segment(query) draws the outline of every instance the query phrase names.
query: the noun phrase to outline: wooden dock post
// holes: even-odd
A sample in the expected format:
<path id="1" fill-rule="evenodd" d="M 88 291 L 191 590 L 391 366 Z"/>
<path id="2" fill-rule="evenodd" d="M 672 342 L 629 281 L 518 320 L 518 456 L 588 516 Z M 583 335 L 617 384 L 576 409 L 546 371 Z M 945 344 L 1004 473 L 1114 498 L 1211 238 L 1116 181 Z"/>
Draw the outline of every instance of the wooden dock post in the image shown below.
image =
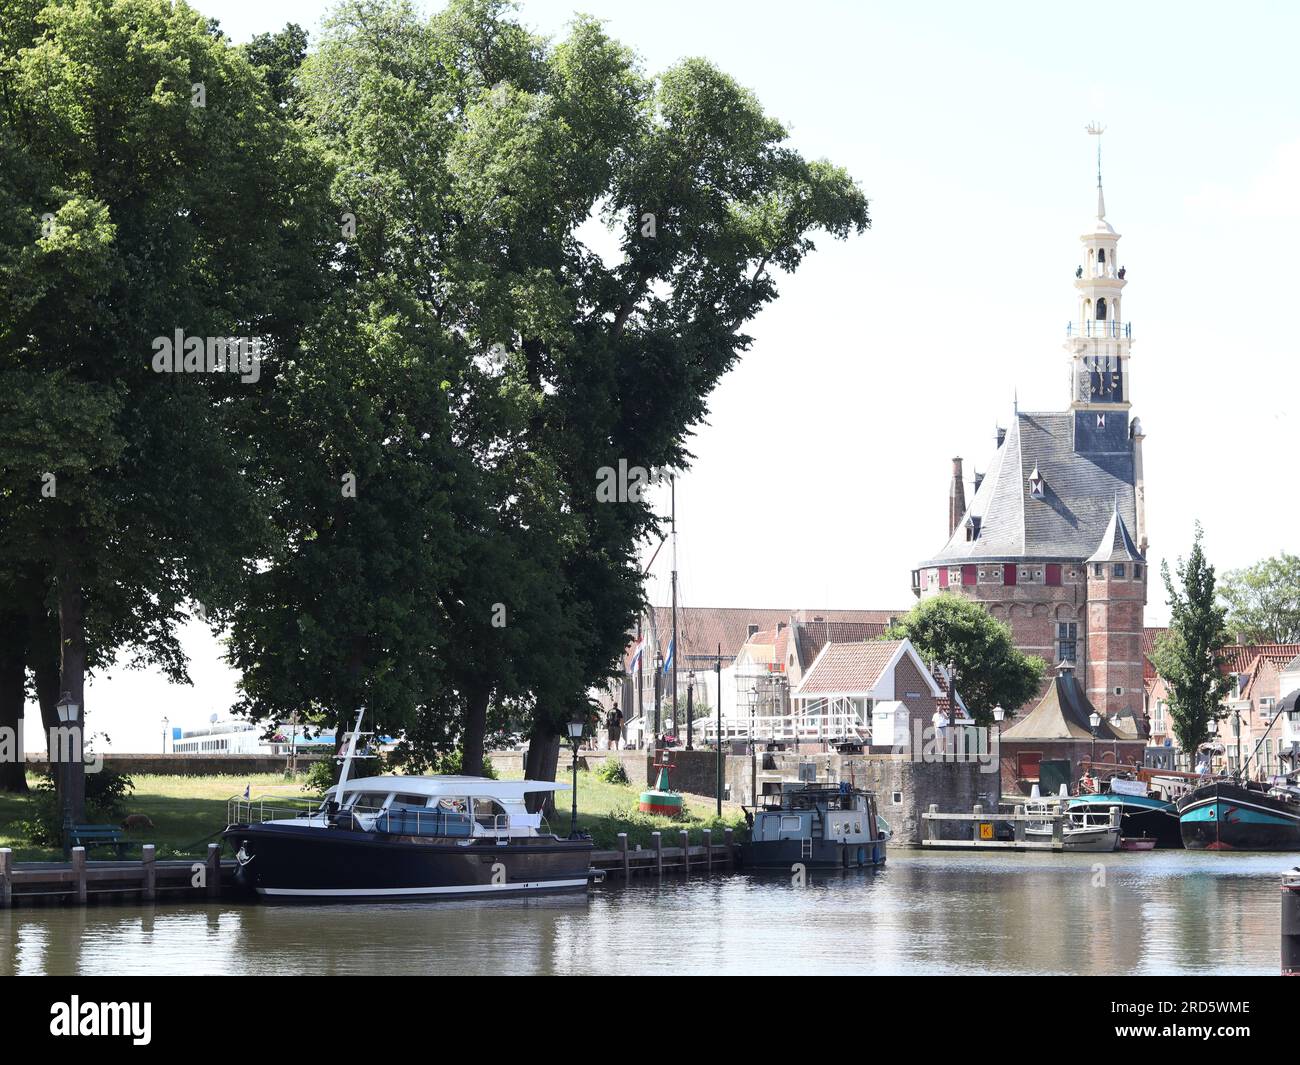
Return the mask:
<path id="1" fill-rule="evenodd" d="M 933 842 L 939 840 L 938 827 L 938 821 L 931 817 L 926 823 L 927 839 Z M 930 804 L 928 812 L 933 815 L 938 813 L 938 804 Z"/>
<path id="2" fill-rule="evenodd" d="M 622 873 L 625 881 L 630 880 L 630 864 L 627 833 L 618 833 L 617 837 L 618 841 L 618 848 L 621 857 Z"/>
<path id="3" fill-rule="evenodd" d="M 724 828 L 724 845 L 726 852 L 726 860 L 728 869 L 735 869 L 734 830 L 730 827 Z"/>
<path id="4" fill-rule="evenodd" d="M 689 831 L 685 830 L 679 830 L 679 841 L 682 853 L 682 869 L 683 875 L 689 875 L 690 867 Z"/>
<path id="5" fill-rule="evenodd" d="M 152 901 L 156 899 L 156 847 L 152 844 L 144 844 L 142 848 L 142 869 L 143 879 L 142 896 L 145 901 Z"/>
<path id="6" fill-rule="evenodd" d="M 662 878 L 663 872 L 663 857 L 662 834 L 659 830 L 652 833 L 652 841 L 656 856 L 656 866 L 658 875 Z"/>
<path id="7" fill-rule="evenodd" d="M 1014 823 L 1014 841 L 1018 843 L 1023 843 L 1026 837 L 1025 830 L 1025 821 L 1019 819 L 1026 814 L 1026 807 L 1023 805 L 1018 805 L 1014 808 L 1017 819 Z"/>
<path id="8" fill-rule="evenodd" d="M 220 845 L 216 843 L 209 843 L 207 854 L 207 895 L 211 898 L 219 897 L 221 889 Z"/>
<path id="9" fill-rule="evenodd" d="M 0 908 L 8 908 L 12 903 L 12 850 L 8 848 L 0 848 Z"/>
<path id="10" fill-rule="evenodd" d="M 79 904 L 85 904 L 87 899 L 86 852 L 84 846 L 76 846 L 71 849 L 71 863 L 76 885 L 77 900 Z"/>
<path id="11" fill-rule="evenodd" d="M 1064 837 L 1064 829 L 1066 817 L 1063 809 L 1059 808 L 1053 820 L 1052 841 L 1054 849 L 1063 849 Z"/>
<path id="12" fill-rule="evenodd" d="M 711 829 L 706 828 L 702 830 L 703 843 L 705 850 L 705 855 L 706 875 L 711 875 L 713 861 Z"/>
<path id="13" fill-rule="evenodd" d="M 981 839 L 981 818 L 983 814 L 983 805 L 978 803 L 973 806 L 974 818 L 972 824 L 972 841 L 978 844 Z"/>

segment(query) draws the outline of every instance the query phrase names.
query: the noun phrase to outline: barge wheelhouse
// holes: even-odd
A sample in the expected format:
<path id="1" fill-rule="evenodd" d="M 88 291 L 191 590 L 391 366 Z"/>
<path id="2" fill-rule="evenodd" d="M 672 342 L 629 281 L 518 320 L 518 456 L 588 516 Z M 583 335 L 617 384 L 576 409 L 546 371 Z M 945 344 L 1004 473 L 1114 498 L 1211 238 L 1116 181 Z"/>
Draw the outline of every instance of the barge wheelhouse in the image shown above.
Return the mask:
<path id="1" fill-rule="evenodd" d="M 751 827 L 750 841 L 742 847 L 742 863 L 749 867 L 790 867 L 798 863 L 810 868 L 875 866 L 884 864 L 890 832 L 888 824 L 878 814 L 873 793 L 842 784 L 787 784 L 779 795 L 765 797 L 764 804 L 752 811 L 746 808 L 745 815 Z"/>

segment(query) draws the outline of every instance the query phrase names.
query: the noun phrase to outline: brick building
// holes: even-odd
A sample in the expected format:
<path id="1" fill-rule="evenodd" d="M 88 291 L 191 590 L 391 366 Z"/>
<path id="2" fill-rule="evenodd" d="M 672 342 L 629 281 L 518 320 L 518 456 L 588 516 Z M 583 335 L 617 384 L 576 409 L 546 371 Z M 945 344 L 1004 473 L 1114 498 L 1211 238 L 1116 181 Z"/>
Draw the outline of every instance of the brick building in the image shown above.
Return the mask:
<path id="1" fill-rule="evenodd" d="M 1009 626 L 1018 647 L 1047 661 L 1049 678 L 1061 662 L 1073 664 L 1088 699 L 1108 719 L 1116 719 L 1129 731 L 1143 720 L 1143 611 L 1148 594 L 1141 425 L 1130 413 L 1129 359 L 1133 333 L 1121 313 L 1126 270 L 1118 262 L 1119 235 L 1106 219 L 1099 171 L 1097 217 L 1081 238 L 1081 262 L 1075 273 L 1076 316 L 1066 327 L 1065 349 L 1069 364 L 1070 402 L 1066 411 L 1015 412 L 1007 429 L 997 429 L 995 452 L 984 474 L 975 473 L 973 494 L 967 504 L 960 458 L 954 460 L 947 543 L 912 572 L 912 587 L 918 598 L 952 591 L 976 601 Z"/>

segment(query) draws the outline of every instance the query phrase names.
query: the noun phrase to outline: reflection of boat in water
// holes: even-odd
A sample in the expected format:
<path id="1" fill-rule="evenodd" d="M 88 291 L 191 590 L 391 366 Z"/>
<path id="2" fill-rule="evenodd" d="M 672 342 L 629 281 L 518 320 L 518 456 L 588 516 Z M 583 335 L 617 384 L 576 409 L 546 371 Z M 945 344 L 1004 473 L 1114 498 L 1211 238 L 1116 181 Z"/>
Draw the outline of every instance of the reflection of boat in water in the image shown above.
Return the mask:
<path id="1" fill-rule="evenodd" d="M 1300 791 L 1293 776 L 1270 784 L 1228 779 L 1210 781 L 1188 792 L 1178 803 L 1182 840 L 1188 849 L 1284 851 L 1300 851 Z"/>
<path id="2" fill-rule="evenodd" d="M 790 867 L 798 863 L 808 867 L 853 867 L 883 865 L 886 859 L 886 845 L 891 834 L 888 824 L 878 815 L 873 793 L 842 784 L 787 784 L 779 794 L 765 798 L 764 805 L 744 812 L 751 826 L 750 840 L 742 848 L 742 864 L 751 867 Z"/>
<path id="3" fill-rule="evenodd" d="M 536 781 L 501 781 L 465 776 L 376 776 L 349 780 L 348 771 L 359 732 L 350 734 L 339 782 L 315 808 L 299 812 L 268 808 L 262 801 L 232 800 L 229 826 L 221 836 L 236 849 L 236 883 L 261 896 L 296 899 L 453 898 L 586 890 L 592 847 L 590 838 L 560 839 L 547 831 L 540 813 L 528 813 L 525 796 L 567 788 L 563 783 Z"/>
<path id="4" fill-rule="evenodd" d="M 1112 822 L 1109 808 L 1100 813 L 1089 810 L 1075 810 L 1067 808 L 1066 820 L 1061 830 L 1062 845 L 1064 850 L 1091 852 L 1109 852 L 1118 849 L 1121 836 L 1120 824 Z M 1056 816 L 1056 810 L 1047 803 L 1031 803 L 1026 806 L 1026 814 L 1041 814 L 1045 820 L 1038 822 L 1029 822 L 1025 828 L 1026 840 L 1040 843 L 1053 841 L 1055 830 L 1053 820 Z"/>
<path id="5" fill-rule="evenodd" d="M 1144 782 L 1116 778 L 1109 781 L 1109 791 L 1098 794 L 1072 796 L 1066 801 L 1070 812 L 1081 812 L 1108 818 L 1110 806 L 1118 805 L 1121 810 L 1121 837 L 1137 839 L 1146 838 L 1154 840 L 1154 846 L 1176 848 L 1183 846 L 1176 805 L 1152 793 Z"/>

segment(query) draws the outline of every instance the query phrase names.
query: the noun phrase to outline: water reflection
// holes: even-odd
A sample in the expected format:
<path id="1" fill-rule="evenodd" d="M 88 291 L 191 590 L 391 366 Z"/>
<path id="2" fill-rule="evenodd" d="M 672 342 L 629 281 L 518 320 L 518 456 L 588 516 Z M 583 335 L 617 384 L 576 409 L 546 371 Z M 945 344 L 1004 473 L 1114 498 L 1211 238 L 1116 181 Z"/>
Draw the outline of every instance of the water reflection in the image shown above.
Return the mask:
<path id="1" fill-rule="evenodd" d="M 590 896 L 460 903 L 335 906 L 262 906 L 243 903 L 0 910 L 0 974 L 115 974 L 792 973 L 1275 973 L 1278 965 L 1278 875 L 1294 861 L 1277 855 L 1232 856 L 1173 851 L 1108 855 L 902 853 L 884 869 L 814 876 L 808 888 L 794 888 L 782 874 L 640 881 L 597 888 Z"/>

